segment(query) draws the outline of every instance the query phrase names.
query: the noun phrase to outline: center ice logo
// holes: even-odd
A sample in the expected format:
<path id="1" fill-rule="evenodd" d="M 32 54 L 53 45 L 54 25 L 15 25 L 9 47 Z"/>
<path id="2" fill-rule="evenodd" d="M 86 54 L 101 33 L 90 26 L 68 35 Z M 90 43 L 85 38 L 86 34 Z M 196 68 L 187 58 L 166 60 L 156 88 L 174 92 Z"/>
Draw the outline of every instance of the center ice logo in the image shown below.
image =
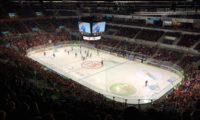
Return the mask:
<path id="1" fill-rule="evenodd" d="M 133 86 L 127 83 L 117 83 L 112 85 L 111 84 L 110 89 L 111 93 L 122 96 L 128 96 L 132 95 L 136 93 L 136 88 Z"/>
<path id="2" fill-rule="evenodd" d="M 97 61 L 86 61 L 81 64 L 82 68 L 91 69 L 98 69 L 102 67 L 103 65 L 102 66 L 101 62 Z"/>

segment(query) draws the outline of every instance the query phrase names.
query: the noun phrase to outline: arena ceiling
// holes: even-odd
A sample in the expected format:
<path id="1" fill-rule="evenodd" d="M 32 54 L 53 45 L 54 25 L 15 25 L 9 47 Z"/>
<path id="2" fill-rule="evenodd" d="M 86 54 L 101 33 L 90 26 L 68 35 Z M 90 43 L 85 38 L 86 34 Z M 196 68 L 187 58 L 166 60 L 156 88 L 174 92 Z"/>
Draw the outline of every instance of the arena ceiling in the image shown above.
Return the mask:
<path id="1" fill-rule="evenodd" d="M 83 11 L 87 11 L 87 13 L 95 13 L 96 11 L 107 10 L 109 14 L 110 12 L 108 11 L 114 11 L 120 13 L 122 10 L 125 14 L 127 10 L 128 12 L 126 13 L 131 14 L 137 12 L 143 11 L 145 12 L 147 11 L 152 12 L 165 11 L 172 10 L 176 11 L 177 9 L 181 9 L 178 11 L 187 11 L 200 9 L 200 0 L 134 0 L 130 1 L 114 0 L 108 0 L 104 1 L 100 0 L 96 1 L 92 0 L 83 1 L 79 0 L 33 0 L 11 0 L 8 4 L 24 6 L 25 5 L 37 8 L 50 9 L 70 11 L 71 10 L 75 11 L 79 11 L 79 13 L 82 13 Z"/>
<path id="2" fill-rule="evenodd" d="M 42 0 L 11 0 L 10 3 L 13 4 L 19 4 L 26 5 L 24 4 L 38 5 L 42 4 L 43 5 L 49 5 L 47 6 L 54 5 L 66 6 L 71 5 L 76 5 L 79 7 L 138 7 L 136 8 L 143 7 L 150 7 L 154 8 L 163 7 L 174 7 L 179 8 L 190 7 L 199 6 L 200 2 L 199 2 L 200 0 L 130 0 L 132 1 L 108 0 L 104 1 L 100 0 L 96 1 L 92 0 L 83 1 L 79 0 Z"/>

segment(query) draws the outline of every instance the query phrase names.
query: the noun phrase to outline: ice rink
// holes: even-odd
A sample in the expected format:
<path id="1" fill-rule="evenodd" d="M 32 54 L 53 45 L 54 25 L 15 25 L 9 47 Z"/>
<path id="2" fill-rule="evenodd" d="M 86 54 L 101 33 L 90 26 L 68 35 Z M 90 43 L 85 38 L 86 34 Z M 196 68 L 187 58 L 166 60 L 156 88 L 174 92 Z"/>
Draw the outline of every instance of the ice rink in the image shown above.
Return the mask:
<path id="1" fill-rule="evenodd" d="M 174 73 L 170 71 L 157 67 L 130 60 L 107 53 L 99 50 L 91 49 L 85 47 L 73 46 L 67 46 L 69 47 L 64 47 L 51 50 L 32 53 L 28 54 L 28 57 L 38 62 L 60 74 L 66 77 L 70 78 L 87 87 L 95 91 L 103 94 L 107 97 L 113 99 L 114 95 L 115 100 L 120 102 L 124 102 L 126 98 L 127 103 L 136 104 L 138 103 L 138 99 L 140 99 L 140 103 L 146 103 L 151 102 L 151 98 L 152 100 L 158 99 L 172 89 L 174 85 L 181 81 L 181 77 Z M 53 53 L 55 56 L 54 58 Z M 147 82 L 147 84 L 144 83 Z"/>

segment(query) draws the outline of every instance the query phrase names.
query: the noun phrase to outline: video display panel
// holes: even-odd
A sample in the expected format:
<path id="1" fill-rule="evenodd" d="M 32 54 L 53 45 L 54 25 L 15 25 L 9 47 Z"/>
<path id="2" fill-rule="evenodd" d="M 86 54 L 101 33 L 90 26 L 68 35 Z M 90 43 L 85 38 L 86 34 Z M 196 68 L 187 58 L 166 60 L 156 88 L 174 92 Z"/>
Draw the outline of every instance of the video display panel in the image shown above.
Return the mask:
<path id="1" fill-rule="evenodd" d="M 94 22 L 92 25 L 92 33 L 100 33 L 105 31 L 105 24 L 107 23 L 103 22 Z"/>
<path id="2" fill-rule="evenodd" d="M 79 21 L 78 23 L 79 27 L 79 31 L 83 34 L 87 33 L 88 34 L 92 33 L 91 32 L 90 23 L 84 22 Z"/>

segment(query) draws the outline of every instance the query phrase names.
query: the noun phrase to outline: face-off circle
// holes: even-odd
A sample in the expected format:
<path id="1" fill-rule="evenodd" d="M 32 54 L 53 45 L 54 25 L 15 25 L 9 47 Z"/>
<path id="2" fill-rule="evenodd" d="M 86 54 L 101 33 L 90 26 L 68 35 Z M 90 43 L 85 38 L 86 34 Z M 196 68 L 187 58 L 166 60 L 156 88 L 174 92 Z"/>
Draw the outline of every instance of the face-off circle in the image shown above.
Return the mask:
<path id="1" fill-rule="evenodd" d="M 102 67 L 103 67 L 103 63 L 102 65 L 101 62 L 97 61 L 84 61 L 81 65 L 82 68 L 91 69 L 98 69 Z"/>

